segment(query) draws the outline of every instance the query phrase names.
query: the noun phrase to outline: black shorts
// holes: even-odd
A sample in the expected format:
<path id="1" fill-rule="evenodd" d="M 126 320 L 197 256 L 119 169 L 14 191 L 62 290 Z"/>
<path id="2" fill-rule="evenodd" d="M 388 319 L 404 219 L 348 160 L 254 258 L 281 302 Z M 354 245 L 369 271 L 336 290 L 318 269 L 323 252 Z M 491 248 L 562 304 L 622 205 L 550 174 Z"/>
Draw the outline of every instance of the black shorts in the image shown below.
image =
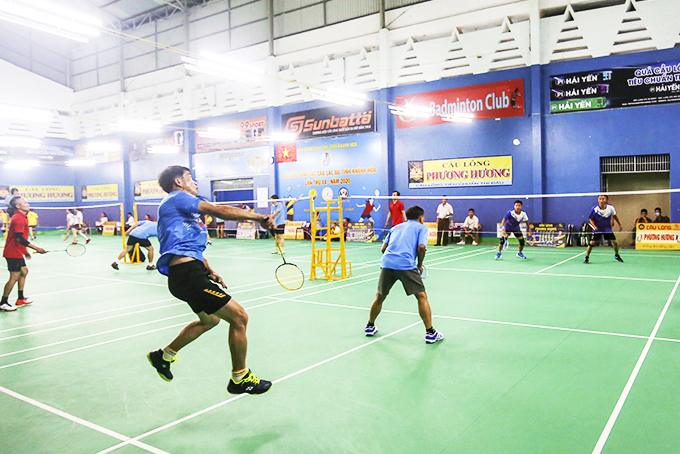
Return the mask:
<path id="1" fill-rule="evenodd" d="M 599 241 L 616 241 L 616 237 L 614 233 L 612 232 L 594 232 L 593 235 L 591 242 L 595 242 L 596 243 Z"/>
<path id="2" fill-rule="evenodd" d="M 133 246 L 133 248 L 135 244 L 138 244 L 143 247 L 148 248 L 152 246 L 152 245 L 149 239 L 143 239 L 135 237 L 131 235 L 130 235 L 127 242 L 127 246 Z"/>
<path id="3" fill-rule="evenodd" d="M 277 235 L 283 235 L 285 231 L 285 224 L 281 224 L 283 225 L 278 225 L 273 229 Z"/>
<path id="4" fill-rule="evenodd" d="M 204 312 L 208 314 L 212 314 L 220 309 L 231 300 L 231 296 L 225 293 L 222 288 L 208 278 L 209 273 L 203 262 L 196 260 L 191 261 L 169 267 L 168 276 L 168 287 L 172 295 L 179 299 L 188 303 L 194 313 Z"/>
<path id="5" fill-rule="evenodd" d="M 425 291 L 425 288 L 420 274 L 417 269 L 411 270 L 396 270 L 382 267 L 379 279 L 378 288 L 378 294 L 386 297 L 397 280 L 401 281 L 403 288 L 407 295 L 411 295 L 417 293 Z"/>
<path id="6" fill-rule="evenodd" d="M 18 272 L 22 271 L 22 267 L 26 267 L 25 259 L 23 258 L 8 258 L 6 257 L 7 264 L 9 272 Z"/>
<path id="7" fill-rule="evenodd" d="M 82 230 L 82 225 L 80 224 L 73 224 L 72 226 L 71 224 L 71 229 Z"/>
<path id="8" fill-rule="evenodd" d="M 510 235 L 510 234 L 514 234 L 515 238 L 519 239 L 523 238 L 523 234 L 522 231 L 516 231 L 506 230 L 506 232 L 508 236 L 509 239 Z"/>

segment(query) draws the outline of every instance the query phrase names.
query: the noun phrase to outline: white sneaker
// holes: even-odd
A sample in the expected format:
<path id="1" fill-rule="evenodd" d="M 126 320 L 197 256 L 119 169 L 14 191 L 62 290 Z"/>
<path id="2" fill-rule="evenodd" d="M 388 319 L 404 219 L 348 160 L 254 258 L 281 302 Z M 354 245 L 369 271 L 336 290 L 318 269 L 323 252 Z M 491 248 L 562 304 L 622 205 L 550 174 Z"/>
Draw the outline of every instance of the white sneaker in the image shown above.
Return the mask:
<path id="1" fill-rule="evenodd" d="M 473 241 L 472 244 L 473 245 L 475 246 L 479 244 L 475 241 Z"/>
<path id="2" fill-rule="evenodd" d="M 0 310 L 9 312 L 10 311 L 16 311 L 18 308 L 15 306 L 13 306 L 9 303 L 4 303 L 0 305 Z"/>
<path id="3" fill-rule="evenodd" d="M 426 343 L 431 344 L 435 343 L 439 341 L 442 341 L 444 337 L 443 334 L 435 330 L 434 333 L 426 333 L 425 340 Z"/>

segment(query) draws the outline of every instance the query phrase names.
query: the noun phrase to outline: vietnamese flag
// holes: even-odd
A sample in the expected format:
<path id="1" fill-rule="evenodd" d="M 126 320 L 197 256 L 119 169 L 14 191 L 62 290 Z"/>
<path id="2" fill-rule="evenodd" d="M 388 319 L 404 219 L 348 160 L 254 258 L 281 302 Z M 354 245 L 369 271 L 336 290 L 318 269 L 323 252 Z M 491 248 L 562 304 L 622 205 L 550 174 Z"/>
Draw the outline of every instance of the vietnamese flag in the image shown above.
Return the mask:
<path id="1" fill-rule="evenodd" d="M 276 151 L 277 163 L 290 162 L 297 162 L 296 151 L 296 143 L 292 143 L 290 144 L 284 144 L 276 146 Z"/>

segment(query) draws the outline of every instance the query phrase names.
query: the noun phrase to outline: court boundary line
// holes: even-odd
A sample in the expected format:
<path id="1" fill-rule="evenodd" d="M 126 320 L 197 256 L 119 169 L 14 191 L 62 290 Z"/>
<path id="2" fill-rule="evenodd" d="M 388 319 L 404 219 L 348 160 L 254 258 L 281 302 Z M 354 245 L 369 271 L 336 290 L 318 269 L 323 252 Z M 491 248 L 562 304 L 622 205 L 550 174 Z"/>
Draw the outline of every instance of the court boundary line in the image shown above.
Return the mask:
<path id="1" fill-rule="evenodd" d="M 661 326 L 670 305 L 680 284 L 680 274 L 670 294 L 644 347 L 614 408 L 592 452 L 594 454 L 600 454 L 605 445 L 621 411 L 634 384 L 641 368 L 654 341 L 657 333 Z"/>
<path id="2" fill-rule="evenodd" d="M 676 281 L 675 280 L 627 277 L 613 276 L 587 275 L 577 275 L 558 273 L 542 273 L 537 276 L 569 277 L 578 278 L 605 279 L 624 280 L 650 282 L 673 283 Z M 505 274 L 532 276 L 536 276 L 535 272 L 510 271 L 508 270 L 483 270 L 459 268 L 444 268 L 438 267 L 434 266 L 428 266 L 428 269 L 433 269 L 447 271 L 457 271 L 482 273 Z"/>
<path id="3" fill-rule="evenodd" d="M 316 368 L 361 349 L 367 347 L 411 328 L 423 322 L 419 319 L 418 321 L 387 334 L 328 358 L 272 381 L 273 385 Z M 146 432 L 130 439 L 137 441 L 165 430 L 221 407 L 242 398 L 248 396 L 248 394 L 240 394 L 201 410 L 147 432 Z M 105 450 L 100 451 L 95 454 L 107 454 L 120 448 L 133 443 L 130 441 L 124 441 Z"/>
<path id="4" fill-rule="evenodd" d="M 535 272 L 534 274 L 539 274 L 550 269 L 558 266 L 562 264 L 570 261 L 586 253 L 588 251 L 584 251 L 567 259 L 547 267 Z"/>
<path id="5" fill-rule="evenodd" d="M 648 339 L 649 336 L 624 333 L 620 333 L 604 331 L 588 330 L 555 326 L 503 321 L 444 315 L 432 314 L 432 318 L 437 318 L 471 322 L 478 323 L 492 324 L 521 327 L 579 333 L 611 336 L 618 337 L 641 339 Z M 296 302 L 305 304 L 334 307 L 352 309 L 364 311 L 370 311 L 370 307 L 363 307 L 313 301 L 310 301 L 294 298 L 282 301 Z M 405 315 L 420 316 L 415 312 L 399 311 L 382 308 L 381 313 L 389 313 L 401 315 Z M 680 343 L 680 339 L 665 338 L 655 337 L 655 340 L 677 343 Z"/>
<path id="6" fill-rule="evenodd" d="M 4 387 L 0 386 L 0 392 L 53 414 L 90 429 L 118 440 L 124 441 L 128 444 L 131 444 L 146 451 L 156 454 L 170 454 L 170 453 L 140 441 L 126 436 L 112 430 L 70 414 L 66 412 L 28 397 Z"/>

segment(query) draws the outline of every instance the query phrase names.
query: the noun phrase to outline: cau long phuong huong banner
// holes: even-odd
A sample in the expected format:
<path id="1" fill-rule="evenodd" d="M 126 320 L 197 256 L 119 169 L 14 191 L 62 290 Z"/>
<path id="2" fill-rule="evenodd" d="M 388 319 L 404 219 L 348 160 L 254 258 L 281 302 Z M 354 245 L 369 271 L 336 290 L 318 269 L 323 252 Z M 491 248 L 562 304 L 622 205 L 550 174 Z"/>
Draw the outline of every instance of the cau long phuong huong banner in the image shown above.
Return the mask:
<path id="1" fill-rule="evenodd" d="M 74 186 L 32 185 L 34 186 L 15 186 L 18 190 L 20 195 L 25 198 L 29 202 L 41 202 L 64 201 L 75 201 L 75 190 Z"/>
<path id="2" fill-rule="evenodd" d="M 419 161 L 409 161 L 409 188 L 448 187 L 512 185 L 513 174 L 512 169 L 512 156 L 499 156 Z"/>

